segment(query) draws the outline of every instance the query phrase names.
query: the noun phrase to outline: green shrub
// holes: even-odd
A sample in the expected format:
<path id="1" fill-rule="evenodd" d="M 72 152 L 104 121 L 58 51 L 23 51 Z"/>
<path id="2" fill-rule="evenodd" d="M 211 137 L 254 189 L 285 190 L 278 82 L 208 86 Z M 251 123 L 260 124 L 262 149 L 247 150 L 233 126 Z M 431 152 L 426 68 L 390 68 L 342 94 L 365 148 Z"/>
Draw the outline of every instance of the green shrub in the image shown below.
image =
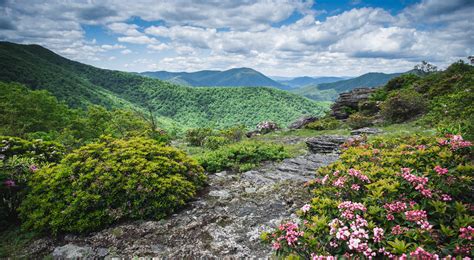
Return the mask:
<path id="1" fill-rule="evenodd" d="M 412 89 L 403 89 L 401 90 L 392 92 L 387 99 L 387 100 L 382 103 L 381 108 L 381 113 L 384 119 L 392 123 L 399 123 L 404 122 L 417 116 L 423 113 L 426 109 L 427 105 L 422 95 Z"/>
<path id="2" fill-rule="evenodd" d="M 30 141 L 15 137 L 4 136 L 0 136 L 0 230 L 13 222 L 17 221 L 17 209 L 25 196 L 27 189 L 27 183 L 31 175 L 41 164 L 49 162 L 57 162 L 64 156 L 64 148 L 56 142 L 44 142 L 40 140 Z"/>
<path id="3" fill-rule="evenodd" d="M 340 121 L 332 117 L 327 117 L 322 119 L 321 119 L 308 124 L 308 125 L 305 126 L 305 128 L 315 130 L 332 130 L 341 128 L 343 125 L 344 124 Z"/>
<path id="4" fill-rule="evenodd" d="M 416 136 L 389 138 L 379 136 L 369 143 L 351 147 L 344 151 L 337 162 L 318 170 L 317 178 L 306 185 L 312 189 L 313 199 L 298 211 L 301 221 L 284 223 L 272 232 L 261 234 L 264 240 L 271 243 L 277 255 L 298 255 L 304 259 L 314 256 L 336 256 L 336 259 L 350 257 L 356 259 L 365 259 L 369 256 L 378 259 L 398 257 L 405 254 L 416 259 L 437 259 L 436 254 L 441 258 L 449 255 L 460 259 L 466 256 L 472 256 L 472 247 L 474 216 L 472 207 L 474 179 L 474 166 L 472 159 L 471 143 L 463 140 L 461 136 L 451 136 L 444 138 L 424 137 Z"/>
<path id="5" fill-rule="evenodd" d="M 389 91 L 393 91 L 393 90 L 405 88 L 409 86 L 413 83 L 420 79 L 420 77 L 414 74 L 410 74 L 405 74 L 398 77 L 394 78 L 387 82 L 386 86 L 385 84 L 385 89 Z"/>
<path id="6" fill-rule="evenodd" d="M 285 149 L 282 145 L 268 143 L 255 141 L 244 141 L 242 142 L 236 143 L 224 146 L 214 151 L 208 152 L 198 158 L 198 160 L 205 170 L 212 173 L 226 170 L 245 171 L 257 166 L 261 161 L 280 160 L 289 156 Z"/>
<path id="7" fill-rule="evenodd" d="M 246 129 L 244 125 L 238 125 L 236 126 L 235 126 L 227 128 L 220 130 L 219 131 L 218 135 L 222 137 L 223 137 L 231 142 L 237 142 L 241 140 L 244 136 L 246 132 Z"/>
<path id="8" fill-rule="evenodd" d="M 131 219 L 159 219 L 174 211 L 195 195 L 197 189 L 204 184 L 205 176 L 201 167 L 193 160 L 177 149 L 160 145 L 153 140 L 138 137 L 127 140 L 103 137 L 100 141 L 86 145 L 70 153 L 59 164 L 51 165 L 42 168 L 33 175 L 29 183 L 31 190 L 21 205 L 20 210 L 24 228 L 35 231 L 50 231 L 54 233 L 65 232 L 89 232 L 122 220 Z"/>
<path id="9" fill-rule="evenodd" d="M 210 149 L 216 149 L 220 147 L 229 143 L 230 143 L 230 140 L 224 137 L 220 136 L 209 136 L 205 138 L 204 143 L 204 147 Z"/>
<path id="10" fill-rule="evenodd" d="M 213 134 L 213 130 L 210 128 L 197 128 L 193 129 L 186 130 L 186 134 L 185 139 L 190 145 L 195 146 L 203 146 L 204 144 L 205 139 L 209 136 Z"/>
<path id="11" fill-rule="evenodd" d="M 350 115 L 348 119 L 347 120 L 347 124 L 353 129 L 363 128 L 364 127 L 370 126 L 374 123 L 372 123 L 373 119 L 372 117 L 366 116 L 359 112 L 357 112 L 355 113 Z"/>

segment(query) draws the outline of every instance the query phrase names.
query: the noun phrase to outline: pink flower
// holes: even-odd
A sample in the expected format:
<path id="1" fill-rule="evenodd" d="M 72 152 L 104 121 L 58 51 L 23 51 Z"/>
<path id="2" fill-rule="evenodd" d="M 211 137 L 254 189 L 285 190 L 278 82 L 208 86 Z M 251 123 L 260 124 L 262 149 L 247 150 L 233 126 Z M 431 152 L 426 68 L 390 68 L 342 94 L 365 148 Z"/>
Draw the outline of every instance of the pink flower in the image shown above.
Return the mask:
<path id="1" fill-rule="evenodd" d="M 473 240 L 474 236 L 474 228 L 470 226 L 466 227 L 461 227 L 459 230 L 460 233 L 459 236 L 461 238 L 469 240 Z"/>
<path id="2" fill-rule="evenodd" d="M 373 240 L 374 238 L 374 242 L 381 242 L 383 238 L 384 234 L 384 230 L 381 228 L 375 227 L 373 230 L 374 235 Z"/>
<path id="3" fill-rule="evenodd" d="M 29 169 L 30 169 L 31 172 L 36 172 L 38 169 L 39 168 L 35 165 L 30 165 Z"/>
<path id="4" fill-rule="evenodd" d="M 272 246 L 272 249 L 275 250 L 279 250 L 281 248 L 281 244 L 278 242 L 274 242 Z"/>
<path id="5" fill-rule="evenodd" d="M 360 203 L 354 203 L 350 201 L 345 201 L 341 203 L 338 206 L 339 209 L 342 210 L 341 216 L 346 219 L 350 219 L 354 218 L 354 212 L 355 210 L 366 211 L 366 209 L 364 205 Z"/>
<path id="6" fill-rule="evenodd" d="M 305 213 L 309 211 L 311 207 L 309 204 L 305 204 L 305 205 L 301 207 L 301 210 Z"/>
<path id="7" fill-rule="evenodd" d="M 358 191 L 360 188 L 361 187 L 357 184 L 352 184 L 351 187 L 351 189 Z"/>
<path id="8" fill-rule="evenodd" d="M 387 220 L 391 221 L 395 219 L 393 215 L 391 214 L 387 214 L 386 219 L 387 217 Z"/>
<path id="9" fill-rule="evenodd" d="M 4 183 L 7 187 L 15 187 L 16 185 L 16 183 L 12 180 L 5 180 Z"/>
<path id="10" fill-rule="evenodd" d="M 449 196 L 451 195 L 446 194 L 442 194 L 441 197 L 443 201 L 450 201 L 453 199 Z"/>
<path id="11" fill-rule="evenodd" d="M 341 188 L 344 186 L 346 179 L 345 177 L 340 177 L 333 182 L 333 186 Z"/>
<path id="12" fill-rule="evenodd" d="M 356 170 L 351 168 L 351 169 L 348 170 L 348 174 L 351 176 L 353 176 L 361 180 L 362 181 L 369 183 L 370 183 L 370 181 L 368 177 L 360 172 L 361 171 Z"/>
<path id="13" fill-rule="evenodd" d="M 325 184 L 329 177 L 330 176 L 326 175 L 321 179 L 321 182 L 324 186 Z"/>
<path id="14" fill-rule="evenodd" d="M 438 259 L 439 257 L 438 255 L 434 254 L 432 254 L 424 250 L 423 248 L 419 247 L 415 250 L 415 251 L 410 253 L 410 256 L 415 257 L 415 259 Z"/>
<path id="15" fill-rule="evenodd" d="M 427 219 L 427 215 L 426 211 L 422 210 L 413 210 L 411 211 L 407 211 L 405 212 L 405 216 L 408 222 L 409 221 L 416 222 L 416 221 L 425 220 Z"/>
<path id="16" fill-rule="evenodd" d="M 402 234 L 407 231 L 408 231 L 408 228 L 404 227 L 399 226 L 401 225 L 397 225 L 393 227 L 391 233 L 394 235 L 398 235 Z"/>
<path id="17" fill-rule="evenodd" d="M 341 171 L 337 170 L 333 173 L 333 176 L 338 176 L 340 172 Z"/>
<path id="18" fill-rule="evenodd" d="M 407 206 L 405 202 L 399 201 L 395 201 L 391 203 L 387 203 L 383 206 L 388 212 L 393 213 L 398 213 L 402 212 L 407 209 Z"/>
<path id="19" fill-rule="evenodd" d="M 448 173 L 448 169 L 444 168 L 442 168 L 442 167 L 438 165 L 434 167 L 434 169 L 439 175 L 443 175 Z"/>

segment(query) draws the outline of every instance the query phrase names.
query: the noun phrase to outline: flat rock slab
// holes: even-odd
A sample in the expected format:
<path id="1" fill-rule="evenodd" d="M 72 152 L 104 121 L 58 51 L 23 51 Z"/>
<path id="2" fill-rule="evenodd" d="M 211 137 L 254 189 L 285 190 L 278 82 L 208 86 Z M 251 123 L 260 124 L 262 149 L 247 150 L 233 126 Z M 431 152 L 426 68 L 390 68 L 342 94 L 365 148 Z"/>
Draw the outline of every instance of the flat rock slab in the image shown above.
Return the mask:
<path id="1" fill-rule="evenodd" d="M 383 131 L 377 128 L 373 128 L 365 127 L 366 128 L 362 128 L 354 130 L 351 131 L 351 135 L 373 135 L 382 133 Z"/>
<path id="2" fill-rule="evenodd" d="M 324 153 L 322 154 L 331 153 L 336 153 L 338 152 L 340 147 L 347 139 L 348 138 L 344 136 L 332 135 L 322 135 L 324 136 L 319 136 L 307 139 L 306 143 L 309 150 L 314 153 Z"/>
<path id="3" fill-rule="evenodd" d="M 223 172 L 209 176 L 209 187 L 185 208 L 166 219 L 158 221 L 137 221 L 124 223 L 84 236 L 66 236 L 60 239 L 43 238 L 29 248 L 29 256 L 50 255 L 57 259 L 110 258 L 156 257 L 161 258 L 207 258 L 211 259 L 234 258 L 269 258 L 272 254 L 270 246 L 261 243 L 259 236 L 262 231 L 275 227 L 283 221 L 297 218 L 293 213 L 311 199 L 311 193 L 301 185 L 313 178 L 316 169 L 334 162 L 338 156 L 334 154 L 308 154 L 276 163 L 268 163 L 257 169 L 238 174 Z"/>

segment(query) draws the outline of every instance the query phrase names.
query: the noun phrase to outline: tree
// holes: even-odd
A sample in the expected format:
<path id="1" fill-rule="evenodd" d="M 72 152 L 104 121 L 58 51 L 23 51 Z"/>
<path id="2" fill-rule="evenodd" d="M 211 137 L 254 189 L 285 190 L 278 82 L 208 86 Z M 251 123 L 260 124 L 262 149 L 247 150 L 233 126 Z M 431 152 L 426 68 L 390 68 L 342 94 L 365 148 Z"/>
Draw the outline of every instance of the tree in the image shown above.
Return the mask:
<path id="1" fill-rule="evenodd" d="M 470 55 L 469 57 L 468 55 L 468 59 L 473 66 L 474 64 L 474 55 Z"/>
<path id="2" fill-rule="evenodd" d="M 422 73 L 423 74 L 429 74 L 438 71 L 437 66 L 434 65 L 429 63 L 426 61 L 422 61 L 421 63 L 414 66 L 414 70 L 415 70 Z"/>

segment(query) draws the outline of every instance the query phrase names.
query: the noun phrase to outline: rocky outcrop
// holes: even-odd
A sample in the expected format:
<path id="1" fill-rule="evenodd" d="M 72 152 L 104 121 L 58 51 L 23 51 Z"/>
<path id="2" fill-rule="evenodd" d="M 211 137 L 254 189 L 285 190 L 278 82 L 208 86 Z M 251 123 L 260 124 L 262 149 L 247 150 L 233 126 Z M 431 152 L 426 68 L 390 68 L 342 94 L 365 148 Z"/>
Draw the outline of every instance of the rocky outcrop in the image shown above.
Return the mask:
<path id="1" fill-rule="evenodd" d="M 365 127 L 366 128 L 362 128 L 354 130 L 351 131 L 351 135 L 372 135 L 382 133 L 382 131 L 381 130 L 377 128 L 373 128 Z"/>
<path id="2" fill-rule="evenodd" d="M 372 88 L 356 88 L 349 92 L 339 94 L 339 97 L 331 107 L 332 112 L 331 112 L 333 116 L 337 119 L 347 119 L 349 116 L 349 110 L 358 110 L 359 101 L 360 102 L 366 101 L 371 93 L 372 93 L 376 90 Z"/>
<path id="3" fill-rule="evenodd" d="M 318 117 L 310 116 L 303 116 L 291 124 L 290 123 L 289 129 L 300 129 L 304 128 L 307 124 L 317 121 L 319 119 Z"/>
<path id="4" fill-rule="evenodd" d="M 309 150 L 314 153 L 335 153 L 339 151 L 340 147 L 347 139 L 347 138 L 343 136 L 331 135 L 323 135 L 325 136 L 321 136 L 310 138 L 306 141 L 306 144 Z"/>
<path id="5" fill-rule="evenodd" d="M 257 169 L 238 174 L 229 172 L 221 172 L 209 176 L 209 187 L 185 208 L 166 219 L 159 221 L 137 221 L 122 223 L 98 232 L 82 236 L 70 235 L 57 240 L 45 238 L 39 243 L 32 243 L 28 256 L 37 257 L 50 254 L 59 259 L 100 258 L 114 258 L 153 257 L 171 259 L 188 259 L 200 258 L 210 259 L 271 258 L 271 246 L 261 244 L 259 236 L 263 230 L 274 228 L 283 221 L 288 220 L 298 221 L 294 212 L 310 200 L 312 194 L 302 187 L 305 182 L 313 178 L 316 169 L 334 162 L 338 156 L 334 154 L 308 154 L 280 162 L 268 163 Z"/>

